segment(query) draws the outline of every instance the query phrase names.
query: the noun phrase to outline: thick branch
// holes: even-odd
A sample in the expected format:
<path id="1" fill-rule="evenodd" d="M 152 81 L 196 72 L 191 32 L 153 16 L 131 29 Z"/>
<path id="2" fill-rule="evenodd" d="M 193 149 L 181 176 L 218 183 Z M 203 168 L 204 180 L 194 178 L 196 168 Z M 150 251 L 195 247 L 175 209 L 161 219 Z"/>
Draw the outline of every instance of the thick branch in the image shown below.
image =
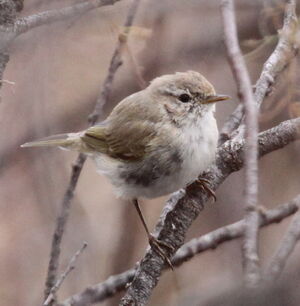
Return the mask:
<path id="1" fill-rule="evenodd" d="M 28 31 L 33 28 L 58 21 L 63 21 L 69 18 L 75 17 L 75 16 L 83 14 L 95 8 L 108 5 L 112 5 L 121 0 L 91 0 L 76 4 L 75 5 L 59 9 L 50 10 L 29 16 L 17 19 L 14 25 L 14 31 L 17 36 Z"/>
<path id="2" fill-rule="evenodd" d="M 241 221 L 225 226 L 194 239 L 183 245 L 176 253 L 172 260 L 173 266 L 178 266 L 188 261 L 196 255 L 209 250 L 214 249 L 225 242 L 241 237 L 243 234 L 245 222 L 242 219 Z M 71 297 L 59 305 L 62 306 L 82 306 L 100 302 L 108 298 L 125 289 L 126 285 L 132 281 L 135 273 L 135 269 L 131 269 L 123 273 L 113 276 L 112 276 L 107 280 L 99 284 L 89 287 L 82 292 Z M 291 202 L 281 205 L 274 209 L 265 212 L 264 217 L 260 219 L 260 228 L 274 223 L 278 223 L 293 214 L 298 210 L 300 204 L 294 200 Z"/>
<path id="3" fill-rule="evenodd" d="M 296 245 L 300 238 L 300 216 L 299 211 L 293 218 L 288 230 L 285 235 L 280 244 L 277 250 L 271 260 L 268 268 L 265 274 L 265 278 L 270 281 L 278 279 L 287 262 L 288 258 L 293 251 Z M 300 195 L 298 195 L 293 201 L 296 205 L 300 206 Z"/>
<path id="4" fill-rule="evenodd" d="M 169 256 L 172 256 L 177 249 L 183 244 L 186 233 L 192 223 L 199 214 L 208 198 L 208 195 L 199 190 L 197 184 L 193 184 L 182 195 L 177 193 L 167 201 L 165 209 L 166 213 L 162 221 L 157 225 L 158 234 L 157 238 L 174 247 L 174 252 L 169 252 Z M 158 281 L 165 264 L 164 260 L 158 255 L 150 249 L 146 253 L 138 268 L 134 279 L 127 291 L 125 296 L 122 300 L 121 305 L 135 304 L 144 305 L 149 298 L 151 293 Z M 218 151 L 216 163 L 208 172 L 204 174 L 204 178 L 209 179 L 214 190 L 233 172 L 241 169 L 243 165 L 244 141 L 236 139 L 235 140 L 227 141 Z M 294 141 L 300 137 L 299 131 L 300 127 L 300 118 L 286 121 L 271 129 L 259 134 L 259 155 L 260 157 L 275 150 L 279 149 Z"/>
<path id="5" fill-rule="evenodd" d="M 245 112 L 245 139 L 246 143 L 245 158 L 245 178 L 244 182 L 245 218 L 245 227 L 244 240 L 242 246 L 242 254 L 246 285 L 251 286 L 256 286 L 260 278 L 259 260 L 258 253 L 258 240 L 259 214 L 257 208 L 257 194 L 258 190 L 257 175 L 258 168 L 257 163 L 257 136 L 258 130 L 257 109 L 252 91 L 251 82 L 247 68 L 239 46 L 236 24 L 233 0 L 223 0 L 221 6 L 225 40 L 225 43 L 230 64 L 237 86 L 239 95 L 244 106 Z"/>
<path id="6" fill-rule="evenodd" d="M 72 169 L 71 178 L 62 202 L 60 213 L 56 221 L 55 231 L 53 236 L 49 263 L 45 289 L 45 299 L 49 296 L 51 288 L 54 286 L 56 280 L 59 261 L 61 241 L 69 214 L 71 204 L 81 171 L 86 160 L 86 156 L 83 154 L 79 154 L 76 162 Z M 121 58 L 122 44 L 124 44 L 126 40 L 122 43 L 122 40 L 119 39 L 117 46 L 113 54 L 105 81 L 104 82 L 99 96 L 96 102 L 93 113 L 91 114 L 90 125 L 95 124 L 99 118 L 103 107 L 109 98 L 115 74 L 121 63 Z M 128 34 L 138 7 L 140 0 L 135 0 L 130 7 L 125 22 L 126 36 Z"/>

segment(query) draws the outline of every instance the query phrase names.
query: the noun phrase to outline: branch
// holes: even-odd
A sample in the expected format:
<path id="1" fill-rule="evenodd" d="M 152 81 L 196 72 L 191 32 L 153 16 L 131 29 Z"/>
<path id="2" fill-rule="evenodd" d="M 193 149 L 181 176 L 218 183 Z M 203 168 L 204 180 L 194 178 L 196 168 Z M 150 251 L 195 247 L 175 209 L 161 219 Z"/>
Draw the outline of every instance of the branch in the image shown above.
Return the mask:
<path id="1" fill-rule="evenodd" d="M 209 233 L 194 239 L 183 245 L 177 252 L 173 258 L 172 262 L 174 266 L 178 266 L 192 258 L 196 255 L 207 250 L 216 248 L 223 243 L 239 238 L 243 236 L 246 223 L 244 219 L 229 225 L 220 228 Z M 300 197 L 299 195 L 294 199 L 273 209 L 267 210 L 259 219 L 259 227 L 264 227 L 274 223 L 278 223 L 295 213 L 298 212 L 300 204 Z"/>
<path id="2" fill-rule="evenodd" d="M 285 235 L 280 244 L 277 250 L 273 256 L 271 260 L 268 268 L 265 274 L 265 278 L 270 281 L 278 279 L 282 271 L 286 264 L 287 260 L 289 256 L 295 248 L 296 244 L 300 238 L 300 216 L 299 211 L 293 218 L 288 230 Z M 300 195 L 298 195 L 293 201 L 296 205 L 300 206 Z"/>
<path id="3" fill-rule="evenodd" d="M 106 299 L 115 295 L 119 292 L 124 290 L 127 284 L 131 282 L 135 274 L 136 270 L 135 269 L 131 269 L 117 275 L 111 276 L 105 281 L 101 283 L 87 288 L 82 292 L 78 294 L 72 296 L 63 302 L 58 304 L 58 306 L 82 306 L 89 305 L 100 302 Z"/>
<path id="4" fill-rule="evenodd" d="M 276 47 L 272 53 L 264 64 L 261 75 L 260 76 L 256 83 L 254 95 L 258 107 L 260 107 L 265 97 L 267 97 L 272 90 L 271 89 L 280 73 L 286 68 L 298 52 L 299 46 L 299 25 L 295 10 L 295 1 L 289 0 L 286 7 L 283 28 L 278 32 L 279 39 Z M 241 122 L 243 115 L 242 106 L 239 105 L 232 115 L 230 115 L 223 128 L 220 134 L 220 144 L 233 137 L 236 133 L 234 132 Z"/>
<path id="5" fill-rule="evenodd" d="M 173 266 L 178 266 L 188 261 L 196 255 L 215 248 L 224 243 L 241 237 L 243 234 L 245 222 L 242 220 L 235 223 L 225 226 L 194 239 L 183 245 L 176 253 L 172 260 Z M 112 296 L 125 289 L 126 285 L 132 281 L 135 273 L 135 269 L 131 269 L 120 274 L 113 276 L 101 283 L 87 288 L 81 293 L 74 295 L 58 305 L 61 306 L 76 306 L 89 305 L 94 303 L 98 303 Z M 294 200 L 290 202 L 281 205 L 274 209 L 266 211 L 262 219 L 260 217 L 260 227 L 264 227 L 274 223 L 278 223 L 298 211 L 300 203 Z M 164 267 L 169 269 L 169 266 Z"/>
<path id="6" fill-rule="evenodd" d="M 45 288 L 45 298 L 47 298 L 50 293 L 51 288 L 54 286 L 57 275 L 59 261 L 61 241 L 69 214 L 71 203 L 74 196 L 74 192 L 82 169 L 87 157 L 83 154 L 79 154 L 76 162 L 73 166 L 70 181 L 64 196 L 61 206 L 61 210 L 57 219 L 51 247 L 50 259 L 48 269 Z M 89 119 L 91 125 L 95 124 L 99 118 L 103 107 L 108 100 L 110 95 L 115 74 L 122 63 L 121 58 L 122 45 L 127 41 L 123 37 L 123 40 L 119 39 L 111 60 L 107 76 L 104 82 L 99 96 L 96 102 L 94 110 Z M 124 26 L 126 33 L 122 36 L 127 37 L 139 4 L 140 0 L 134 0 L 129 9 Z"/>
<path id="7" fill-rule="evenodd" d="M 224 31 L 225 40 L 230 66 L 232 70 L 238 90 L 238 94 L 244 106 L 245 112 L 245 139 L 246 143 L 245 158 L 245 186 L 244 190 L 245 208 L 245 230 L 242 248 L 242 254 L 246 285 L 252 287 L 257 285 L 260 278 L 260 273 L 258 251 L 258 240 L 259 218 L 259 213 L 257 209 L 257 194 L 258 190 L 257 175 L 258 170 L 257 161 L 257 153 L 258 149 L 257 140 L 258 127 L 257 112 L 250 79 L 245 62 L 239 47 L 233 0 L 223 0 L 221 4 L 221 8 Z"/>
<path id="8" fill-rule="evenodd" d="M 45 299 L 49 296 L 51 289 L 55 284 L 56 280 L 58 267 L 59 263 L 59 258 L 61 250 L 60 246 L 62 238 L 68 218 L 70 210 L 71 202 L 74 196 L 74 192 L 83 166 L 86 159 L 86 157 L 84 154 L 80 154 L 77 159 L 75 163 L 72 167 L 72 171 L 69 183 L 62 202 L 61 205 L 61 210 L 56 220 L 55 230 L 53 235 L 51 247 L 50 257 L 47 274 L 44 295 Z"/>
<path id="9" fill-rule="evenodd" d="M 91 125 L 95 124 L 99 118 L 100 114 L 102 113 L 103 107 L 105 103 L 109 98 L 111 91 L 112 82 L 116 71 L 122 64 L 121 56 L 126 45 L 129 33 L 140 2 L 140 0 L 134 0 L 130 8 L 129 9 L 127 17 L 123 27 L 123 32 L 119 36 L 118 42 L 112 57 L 109 68 L 108 74 L 104 82 L 103 87 L 97 100 L 95 108 L 93 112 L 89 117 L 89 122 L 90 120 Z"/>
<path id="10" fill-rule="evenodd" d="M 244 113 L 244 108 L 243 104 L 240 103 L 232 113 L 231 113 L 226 121 L 223 126 L 219 136 L 219 140 L 218 144 L 220 147 L 223 143 L 232 138 L 232 134 L 234 130 L 236 130 L 239 126 L 242 120 Z"/>
<path id="11" fill-rule="evenodd" d="M 83 14 L 89 11 L 98 7 L 109 5 L 112 5 L 121 0 L 90 0 L 63 8 L 45 11 L 40 13 L 21 18 L 17 19 L 14 25 L 14 32 L 16 36 L 24 33 L 36 27 L 52 23 L 58 21 L 63 21 L 69 18 L 75 17 L 75 16 Z"/>
<path id="12" fill-rule="evenodd" d="M 54 286 L 51 288 L 49 296 L 48 296 L 43 305 L 44 306 L 48 306 L 54 298 L 56 293 L 68 275 L 74 268 L 75 270 L 75 265 L 76 261 L 80 254 L 84 251 L 87 246 L 87 245 L 86 241 L 81 248 L 74 254 L 70 260 L 66 269 L 57 280 Z"/>
<path id="13" fill-rule="evenodd" d="M 271 92 L 271 88 L 275 81 L 277 77 L 286 67 L 291 60 L 298 53 L 299 45 L 299 26 L 297 16 L 295 12 L 296 3 L 295 0 L 288 0 L 285 11 L 284 23 L 283 27 L 279 33 L 279 40 L 277 45 L 274 51 L 265 63 L 261 74 L 255 86 L 256 89 L 254 94 L 257 105 L 260 107 L 265 97 Z"/>
<path id="14" fill-rule="evenodd" d="M 179 247 L 183 244 L 187 230 L 200 213 L 209 196 L 198 188 L 197 184 L 193 184 L 184 191 L 186 192 L 176 193 L 167 201 L 165 208 L 165 214 L 159 223 L 156 228 L 158 232 L 158 239 L 174 247 L 174 252 L 169 251 L 168 254 L 171 257 Z M 121 302 L 121 305 L 135 304 L 144 305 L 149 298 L 151 293 L 158 281 L 165 264 L 164 260 L 151 249 L 149 249 L 139 265 L 134 279 Z M 216 190 L 219 185 L 233 172 L 240 170 L 243 166 L 244 140 L 239 139 L 235 139 L 226 142 L 223 146 L 219 148 L 217 154 L 216 165 L 210 168 L 203 176 L 210 181 L 212 190 Z M 275 127 L 259 134 L 259 157 L 278 149 L 279 149 L 300 138 L 300 118 L 286 121 Z"/>

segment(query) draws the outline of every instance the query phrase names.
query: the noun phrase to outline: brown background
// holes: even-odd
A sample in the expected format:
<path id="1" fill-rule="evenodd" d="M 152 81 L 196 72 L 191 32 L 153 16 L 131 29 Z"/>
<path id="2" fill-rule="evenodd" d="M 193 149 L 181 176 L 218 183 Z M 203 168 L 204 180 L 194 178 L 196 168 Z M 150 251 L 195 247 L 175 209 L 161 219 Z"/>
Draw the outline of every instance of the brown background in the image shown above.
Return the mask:
<path id="1" fill-rule="evenodd" d="M 79 130 L 87 127 L 87 116 L 92 110 L 106 74 L 109 61 L 116 42 L 119 29 L 123 22 L 130 2 L 125 0 L 111 7 L 100 8 L 73 19 L 37 28 L 19 37 L 11 47 L 11 57 L 3 78 L 16 82 L 14 86 L 5 83 L 1 90 L 0 119 L 0 284 L 0 305 L 37 305 L 41 303 L 53 229 L 61 200 L 68 181 L 72 162 L 76 159 L 77 154 L 56 149 L 22 149 L 18 147 L 24 142 L 52 134 Z M 141 5 L 129 43 L 130 51 L 140 67 L 143 76 L 148 83 L 155 76 L 178 71 L 195 70 L 205 75 L 215 86 L 218 92 L 231 95 L 233 101 L 218 105 L 216 114 L 219 128 L 238 102 L 235 85 L 227 62 L 225 50 L 222 40 L 222 28 L 218 1 L 178 1 L 171 0 L 157 1 L 143 0 Z M 119 273 L 133 266 L 144 254 L 147 243 L 143 230 L 131 205 L 115 198 L 109 182 L 97 174 L 92 162 L 88 160 L 81 175 L 66 232 L 63 239 L 61 269 L 65 267 L 69 259 L 86 240 L 88 247 L 59 291 L 59 298 L 63 299 L 82 290 L 89 285 L 105 280 L 109 275 Z M 172 272 L 165 272 L 151 299 L 150 305 L 204 305 L 218 290 L 218 294 L 241 282 L 242 276 L 240 241 L 234 241 L 223 245 L 215 250 L 204 253 Z M 265 60 L 273 48 L 275 43 L 261 43 L 281 27 L 282 5 L 280 1 L 248 1 L 237 0 L 237 17 L 240 40 L 254 84 Z M 299 173 L 300 168 L 299 143 L 295 143 L 263 158 L 259 163 L 259 204 L 269 208 L 289 200 L 297 194 L 300 186 Z M 189 231 L 187 239 L 206 233 L 223 225 L 239 220 L 243 215 L 243 182 L 241 171 L 230 176 L 217 192 L 218 203 L 208 205 Z M 299 78 L 297 74 L 298 64 L 296 59 L 280 79 L 270 98 L 264 102 L 261 124 L 262 130 L 292 116 L 296 116 L 292 105 L 299 100 Z M 117 73 L 111 99 L 105 107 L 105 117 L 117 102 L 131 93 L 140 89 L 128 52 L 124 52 L 124 64 Z M 260 233 L 260 250 L 262 265 L 266 265 L 289 222 L 285 220 L 282 224 L 269 226 Z M 77 1 L 59 1 L 27 0 L 22 12 L 24 16 L 52 8 L 59 8 Z M 142 201 L 142 208 L 149 225 L 152 229 L 162 209 L 165 197 L 150 201 Z M 299 273 L 298 247 L 291 257 L 285 273 L 292 271 Z M 103 305 L 115 305 L 119 299 L 110 299 Z"/>

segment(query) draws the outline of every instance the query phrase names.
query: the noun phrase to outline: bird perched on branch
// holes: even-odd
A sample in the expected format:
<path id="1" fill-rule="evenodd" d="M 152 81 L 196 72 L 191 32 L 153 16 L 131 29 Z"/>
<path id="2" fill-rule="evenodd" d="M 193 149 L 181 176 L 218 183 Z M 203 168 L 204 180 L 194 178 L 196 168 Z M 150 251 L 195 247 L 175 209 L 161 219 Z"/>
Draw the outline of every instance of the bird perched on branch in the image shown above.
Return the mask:
<path id="1" fill-rule="evenodd" d="M 23 144 L 22 147 L 56 146 L 85 153 L 95 161 L 98 171 L 109 178 L 119 197 L 130 200 L 134 203 L 148 236 L 150 245 L 172 266 L 164 248 L 173 248 L 151 236 L 147 227 L 138 203 L 138 198 L 153 198 L 168 194 L 177 190 L 196 180 L 201 173 L 214 162 L 218 138 L 218 130 L 214 116 L 215 102 L 226 100 L 230 97 L 223 95 L 217 95 L 213 87 L 200 73 L 193 71 L 164 75 L 154 79 L 147 88 L 127 97 L 116 106 L 106 120 L 78 133 L 71 133 L 56 135 L 36 141 Z M 211 191 L 204 180 L 200 180 L 206 190 Z"/>

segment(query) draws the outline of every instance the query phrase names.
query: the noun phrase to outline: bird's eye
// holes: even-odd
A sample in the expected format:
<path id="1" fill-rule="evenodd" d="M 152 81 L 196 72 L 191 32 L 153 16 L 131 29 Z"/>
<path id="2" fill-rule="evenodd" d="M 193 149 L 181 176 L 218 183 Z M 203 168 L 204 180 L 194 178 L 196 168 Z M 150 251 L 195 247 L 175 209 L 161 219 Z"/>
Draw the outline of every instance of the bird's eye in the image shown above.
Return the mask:
<path id="1" fill-rule="evenodd" d="M 184 103 L 189 102 L 191 98 L 188 94 L 184 93 L 185 94 L 182 94 L 179 96 L 179 100 Z"/>

